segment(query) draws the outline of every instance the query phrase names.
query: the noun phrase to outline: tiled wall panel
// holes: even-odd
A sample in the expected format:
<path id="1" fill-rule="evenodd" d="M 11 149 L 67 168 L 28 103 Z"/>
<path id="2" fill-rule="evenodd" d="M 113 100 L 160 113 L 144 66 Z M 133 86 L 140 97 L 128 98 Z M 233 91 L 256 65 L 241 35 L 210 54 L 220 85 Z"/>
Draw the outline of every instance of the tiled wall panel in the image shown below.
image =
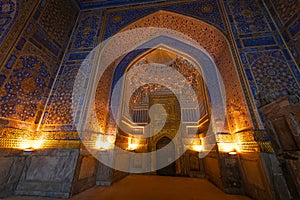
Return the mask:
<path id="1" fill-rule="evenodd" d="M 300 60 L 300 0 L 264 0 L 272 16 L 278 27 L 279 28 L 284 40 L 285 40 L 298 66 L 298 69 L 299 70 Z M 293 66 L 294 70 L 296 71 L 296 66 Z M 298 75 L 297 73 L 298 79 L 300 75 L 298 71 Z"/>
<path id="2" fill-rule="evenodd" d="M 143 5 L 127 7 L 122 7 L 114 9 L 106 9 L 104 10 L 100 8 L 91 10 L 85 10 L 81 11 L 78 20 L 65 56 L 63 60 L 62 67 L 57 80 L 45 113 L 43 117 L 42 124 L 43 130 L 73 130 L 77 129 L 74 125 L 78 122 L 80 112 L 83 107 L 83 101 L 79 102 L 72 102 L 72 85 L 75 81 L 76 77 L 82 79 L 82 85 L 73 87 L 86 87 L 90 78 L 90 72 L 93 60 L 85 60 L 88 54 L 103 40 L 107 39 L 130 24 L 143 17 L 159 10 L 165 10 L 174 12 L 197 18 L 216 26 L 224 32 L 226 32 L 218 2 L 214 0 L 194 2 L 182 1 L 178 3 L 169 2 L 150 5 Z M 89 66 L 84 74 L 76 75 L 82 63 Z M 86 94 L 78 94 L 84 99 Z M 108 81 L 108 85 L 112 84 Z"/>
<path id="3" fill-rule="evenodd" d="M 287 49 L 280 34 L 268 13 L 266 8 L 261 0 L 243 0 L 239 1 L 229 0 L 223 0 L 225 8 L 238 49 L 245 73 L 258 108 L 263 103 L 272 101 L 290 92 L 295 93 L 299 92 L 299 84 L 300 79 L 298 70 Z"/>
<path id="4" fill-rule="evenodd" d="M 72 30 L 76 20 L 79 9 L 73 0 L 60 1 L 52 0 L 42 0 L 38 2 L 34 1 L 18 1 L 14 5 L 13 1 L 1 1 L 1 15 L 6 16 L 10 13 L 14 13 L 13 10 L 16 9 L 15 15 L 22 13 L 23 6 L 26 11 L 19 17 L 24 17 L 33 14 L 27 19 L 17 19 L 11 21 L 7 20 L 7 23 L 16 23 L 4 27 L 4 35 L 11 26 L 11 30 L 7 36 L 2 36 L 0 41 L 5 43 L 8 39 L 13 46 L 6 55 L 6 59 L 1 66 L 0 71 L 1 82 L 0 105 L 0 114 L 1 122 L 10 127 L 34 129 L 36 128 L 40 120 L 52 86 Z M 20 26 L 23 30 L 14 31 Z M 5 51 L 1 45 L 1 51 Z"/>

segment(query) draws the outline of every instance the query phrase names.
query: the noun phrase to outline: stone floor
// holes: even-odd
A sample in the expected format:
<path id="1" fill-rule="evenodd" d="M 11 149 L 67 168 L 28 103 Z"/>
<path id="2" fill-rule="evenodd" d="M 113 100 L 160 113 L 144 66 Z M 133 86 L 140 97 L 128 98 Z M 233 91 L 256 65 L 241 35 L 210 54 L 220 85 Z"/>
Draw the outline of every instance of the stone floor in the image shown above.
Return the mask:
<path id="1" fill-rule="evenodd" d="M 71 200 L 80 200 L 84 199 L 91 200 L 142 200 L 191 200 L 250 200 L 250 198 L 243 196 L 225 194 L 219 189 L 208 181 L 204 179 L 188 178 L 176 177 L 154 176 L 134 175 L 130 175 L 109 187 L 95 187 L 90 189 L 71 198 Z M 35 197 L 11 197 L 4 200 L 57 200 L 53 198 Z"/>

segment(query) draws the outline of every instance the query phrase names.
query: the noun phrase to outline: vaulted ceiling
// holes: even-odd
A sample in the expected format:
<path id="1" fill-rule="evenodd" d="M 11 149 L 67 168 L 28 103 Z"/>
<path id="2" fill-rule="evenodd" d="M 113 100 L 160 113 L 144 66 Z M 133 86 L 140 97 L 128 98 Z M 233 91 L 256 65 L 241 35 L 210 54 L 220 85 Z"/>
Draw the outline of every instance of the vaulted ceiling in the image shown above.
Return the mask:
<path id="1" fill-rule="evenodd" d="M 124 6 L 128 6 L 132 5 L 145 4 L 162 2 L 166 2 L 168 0 L 78 0 L 81 7 L 81 8 L 85 9 L 83 8 L 103 7 L 107 7 Z"/>

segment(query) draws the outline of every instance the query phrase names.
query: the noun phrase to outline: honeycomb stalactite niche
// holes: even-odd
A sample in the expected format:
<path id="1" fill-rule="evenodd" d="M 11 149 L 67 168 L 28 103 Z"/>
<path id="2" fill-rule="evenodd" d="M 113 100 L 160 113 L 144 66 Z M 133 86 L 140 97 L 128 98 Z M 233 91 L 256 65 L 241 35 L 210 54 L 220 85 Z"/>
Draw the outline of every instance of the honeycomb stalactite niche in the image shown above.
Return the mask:
<path id="1" fill-rule="evenodd" d="M 148 114 L 148 107 L 151 99 L 155 96 L 172 96 L 174 92 L 178 94 L 180 93 L 182 106 L 185 108 L 192 105 L 196 102 L 198 102 L 200 114 L 200 119 L 208 115 L 208 106 L 206 88 L 203 82 L 200 72 L 197 70 L 198 68 L 197 64 L 183 57 L 174 54 L 164 49 L 158 49 L 151 52 L 142 57 L 135 63 L 128 68 L 130 68 L 126 76 L 126 85 L 123 91 L 130 91 L 134 93 L 130 96 L 124 96 L 125 102 L 129 102 L 129 113 L 124 111 L 123 115 L 130 116 L 134 122 L 138 115 L 144 123 L 147 122 Z M 179 73 L 174 76 L 170 76 L 163 74 L 159 74 L 151 70 L 151 67 L 155 67 L 158 64 L 162 64 L 163 63 Z M 149 73 L 157 74 L 156 79 L 170 84 L 168 86 L 159 84 L 148 83 L 144 82 L 142 77 Z M 185 87 L 183 82 L 179 81 L 181 76 L 183 76 L 191 87 L 196 96 L 183 89 Z M 185 121 L 192 120 L 192 109 L 186 109 L 182 112 L 185 112 L 183 119 Z M 168 87 L 173 85 L 173 93 Z M 168 59 L 168 54 L 173 54 L 173 56 Z"/>

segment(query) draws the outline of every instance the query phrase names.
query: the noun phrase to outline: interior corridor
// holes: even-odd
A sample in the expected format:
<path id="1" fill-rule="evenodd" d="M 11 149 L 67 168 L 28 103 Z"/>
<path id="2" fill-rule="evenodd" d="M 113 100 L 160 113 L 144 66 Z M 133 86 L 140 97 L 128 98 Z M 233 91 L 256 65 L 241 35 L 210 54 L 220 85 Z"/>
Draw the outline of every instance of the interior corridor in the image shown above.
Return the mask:
<path id="1" fill-rule="evenodd" d="M 109 187 L 94 187 L 71 198 L 71 200 L 81 200 L 83 199 L 94 200 L 149 200 L 197 200 L 249 200 L 250 198 L 243 196 L 226 194 L 211 183 L 205 179 L 179 177 L 157 176 L 135 175 L 130 175 Z M 58 200 L 53 198 L 37 197 L 20 197 L 14 196 L 4 200 Z"/>

